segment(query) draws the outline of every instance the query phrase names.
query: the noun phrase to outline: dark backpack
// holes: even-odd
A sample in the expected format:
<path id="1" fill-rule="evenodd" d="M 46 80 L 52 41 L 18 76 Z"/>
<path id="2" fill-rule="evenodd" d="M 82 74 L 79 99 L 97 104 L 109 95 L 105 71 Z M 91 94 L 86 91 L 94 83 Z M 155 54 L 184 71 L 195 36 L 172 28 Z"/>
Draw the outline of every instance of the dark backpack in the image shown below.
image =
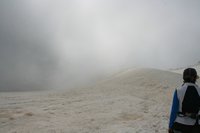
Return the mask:
<path id="1" fill-rule="evenodd" d="M 188 113 L 197 114 L 199 112 L 200 104 L 200 97 L 195 87 L 193 86 L 188 86 L 187 90 L 186 90 L 182 105 L 182 113 L 185 113 L 183 114 Z"/>

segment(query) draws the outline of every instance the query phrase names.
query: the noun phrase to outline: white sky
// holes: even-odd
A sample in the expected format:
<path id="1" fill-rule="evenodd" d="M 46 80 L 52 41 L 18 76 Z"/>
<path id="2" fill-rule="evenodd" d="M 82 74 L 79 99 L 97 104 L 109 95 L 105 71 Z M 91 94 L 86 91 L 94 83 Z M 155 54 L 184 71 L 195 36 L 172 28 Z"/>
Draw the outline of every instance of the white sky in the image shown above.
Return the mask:
<path id="1" fill-rule="evenodd" d="M 28 6 L 31 6 L 34 13 L 41 17 L 49 27 L 47 28 L 52 28 L 50 31 L 57 49 L 59 53 L 64 53 L 65 56 L 75 58 L 82 55 L 87 56 L 94 56 L 104 63 L 109 63 L 113 65 L 121 65 L 121 61 L 126 63 L 130 61 L 129 65 L 142 65 L 156 67 L 174 67 L 181 64 L 184 65 L 196 62 L 199 58 L 196 54 L 197 50 L 200 46 L 198 43 L 199 41 L 199 19 L 200 11 L 199 13 L 200 2 L 196 1 L 188 1 L 178 0 L 174 1 L 158 0 L 122 0 L 83 0 L 67 1 L 63 0 L 50 2 L 46 1 L 35 0 Z M 151 60 L 147 62 L 146 60 Z"/>
<path id="2" fill-rule="evenodd" d="M 200 60 L 199 44 L 200 40 L 200 0 L 104 0 L 13 0 L 5 0 L 0 2 L 0 16 L 1 38 L 0 43 L 2 64 L 0 70 L 6 78 L 1 79 L 2 84 L 12 81 L 17 82 L 15 77 L 21 77 L 19 84 L 28 78 L 28 82 L 41 85 L 45 82 L 44 86 L 51 81 L 55 81 L 55 84 L 62 84 L 61 87 L 64 87 L 63 83 L 75 84 L 79 82 L 89 81 L 98 75 L 109 72 L 115 72 L 122 69 L 138 66 L 146 67 L 167 68 L 185 66 L 195 63 Z M 13 74 L 8 75 L 6 71 L 12 71 Z M 24 71 L 27 71 L 30 76 L 27 76 Z M 45 78 L 45 80 L 40 83 L 38 81 Z M 9 65 L 13 66 L 11 68 L 7 67 Z"/>

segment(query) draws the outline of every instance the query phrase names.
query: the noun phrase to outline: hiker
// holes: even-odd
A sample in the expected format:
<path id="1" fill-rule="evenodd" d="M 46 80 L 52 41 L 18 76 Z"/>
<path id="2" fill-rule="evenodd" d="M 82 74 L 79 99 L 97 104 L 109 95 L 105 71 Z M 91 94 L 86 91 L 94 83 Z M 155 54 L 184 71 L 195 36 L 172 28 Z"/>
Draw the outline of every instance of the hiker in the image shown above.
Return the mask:
<path id="1" fill-rule="evenodd" d="M 199 112 L 200 104 L 200 89 L 196 83 L 196 81 L 199 77 L 197 74 L 196 70 L 193 68 L 188 68 L 184 70 L 183 75 L 183 85 L 175 90 L 172 104 L 170 117 L 168 133 L 200 133 L 200 110 Z"/>

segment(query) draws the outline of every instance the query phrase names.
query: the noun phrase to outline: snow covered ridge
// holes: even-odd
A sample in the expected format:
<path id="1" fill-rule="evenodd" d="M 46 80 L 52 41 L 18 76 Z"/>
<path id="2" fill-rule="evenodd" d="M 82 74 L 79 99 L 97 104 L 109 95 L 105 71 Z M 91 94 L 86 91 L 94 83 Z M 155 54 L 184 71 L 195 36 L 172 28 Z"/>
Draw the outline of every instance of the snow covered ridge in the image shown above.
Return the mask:
<path id="1" fill-rule="evenodd" d="M 40 92 L 0 93 L 0 132 L 5 133 L 15 133 L 13 132 L 22 133 L 74 133 L 148 133 L 153 133 L 157 132 L 162 133 L 167 132 L 170 106 L 173 90 L 182 83 L 181 74 L 173 73 L 173 72 L 154 69 L 132 69 L 134 70 L 129 70 L 116 74 L 100 83 L 88 88 L 83 88 L 59 92 Z"/>
<path id="2" fill-rule="evenodd" d="M 200 60 L 197 64 L 185 67 L 179 68 L 172 70 L 170 71 L 182 74 L 184 70 L 185 69 L 191 67 L 191 68 L 195 68 L 199 76 L 200 74 Z"/>

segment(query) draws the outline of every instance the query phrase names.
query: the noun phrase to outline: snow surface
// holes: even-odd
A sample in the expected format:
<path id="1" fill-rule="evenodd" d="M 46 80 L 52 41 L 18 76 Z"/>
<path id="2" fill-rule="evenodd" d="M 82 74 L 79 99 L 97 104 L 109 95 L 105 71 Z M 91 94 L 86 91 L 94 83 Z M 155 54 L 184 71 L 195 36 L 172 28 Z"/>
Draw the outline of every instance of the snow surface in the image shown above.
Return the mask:
<path id="1" fill-rule="evenodd" d="M 129 70 L 116 74 L 109 78 L 91 87 L 77 89 L 65 91 L 57 91 L 25 92 L 0 92 L 0 133 L 162 133 L 167 132 L 170 107 L 172 99 L 172 95 L 175 88 L 181 85 L 182 79 L 181 74 L 168 71 L 153 69 L 132 69 L 134 70 Z"/>

